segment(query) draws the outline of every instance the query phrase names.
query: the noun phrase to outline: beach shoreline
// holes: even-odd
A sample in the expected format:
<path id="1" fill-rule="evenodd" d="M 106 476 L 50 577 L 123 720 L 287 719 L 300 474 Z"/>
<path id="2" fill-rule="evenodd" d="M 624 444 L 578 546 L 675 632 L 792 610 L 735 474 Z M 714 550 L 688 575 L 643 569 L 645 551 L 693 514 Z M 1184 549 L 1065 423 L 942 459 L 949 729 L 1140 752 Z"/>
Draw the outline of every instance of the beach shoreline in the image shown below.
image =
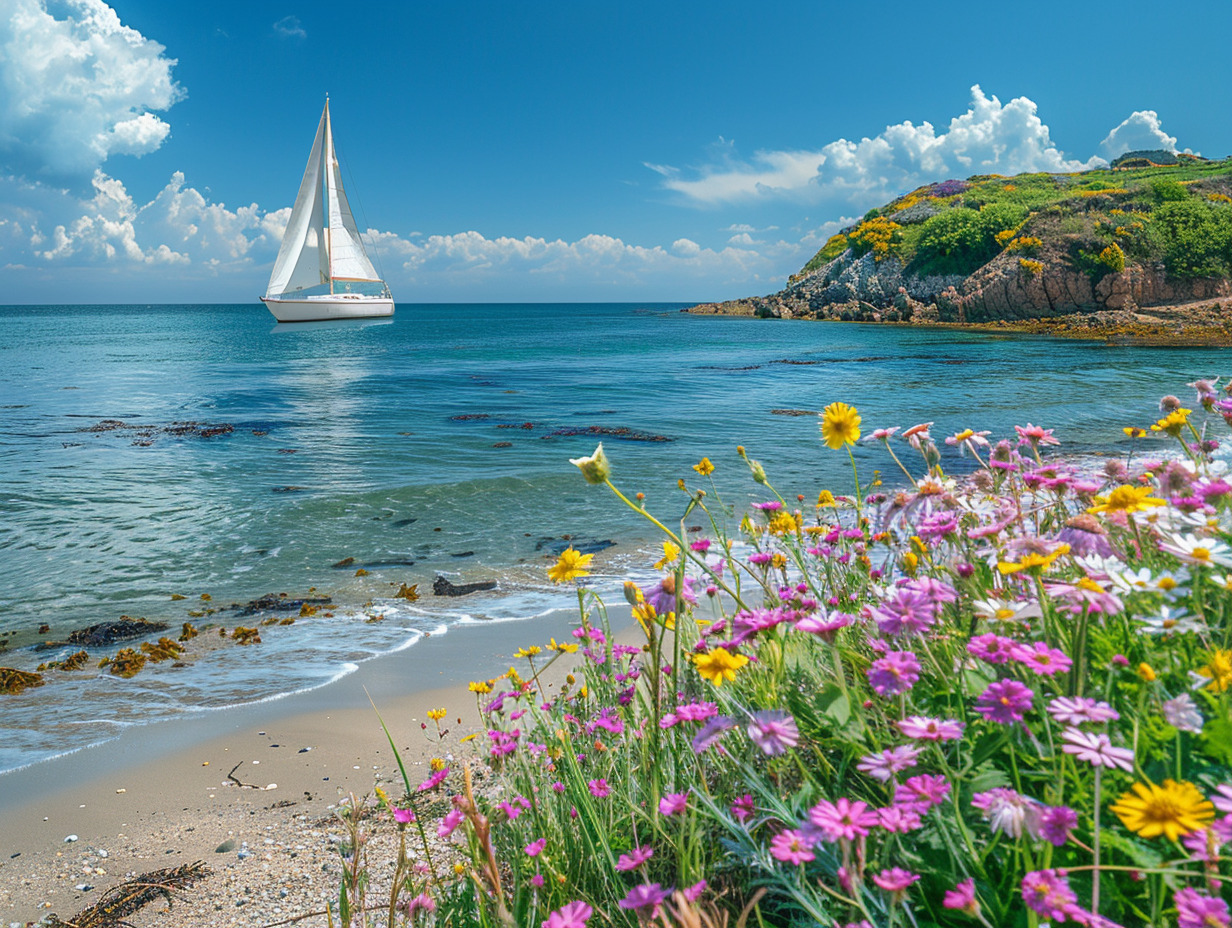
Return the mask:
<path id="1" fill-rule="evenodd" d="M 25 923 L 53 913 L 65 920 L 128 876 L 202 860 L 215 873 L 169 908 L 159 902 L 132 919 L 133 924 L 177 925 L 257 925 L 308 912 L 336 894 L 337 803 L 352 795 L 364 797 L 381 781 L 393 797 L 402 794 L 401 777 L 377 712 L 388 725 L 413 784 L 425 777 L 431 757 L 459 760 L 482 744 L 465 745 L 462 739 L 483 729 L 467 682 L 497 676 L 518 662 L 512 654 L 523 645 L 570 639 L 577 612 L 560 609 L 527 620 L 462 624 L 404 650 L 375 658 L 338 682 L 283 698 L 129 729 L 111 741 L 0 775 L 0 922 Z M 426 711 L 446 707 L 445 737 L 437 742 Z M 618 630 L 632 622 L 626 608 L 611 611 Z M 560 661 L 543 683 L 551 689 L 566 671 Z"/>

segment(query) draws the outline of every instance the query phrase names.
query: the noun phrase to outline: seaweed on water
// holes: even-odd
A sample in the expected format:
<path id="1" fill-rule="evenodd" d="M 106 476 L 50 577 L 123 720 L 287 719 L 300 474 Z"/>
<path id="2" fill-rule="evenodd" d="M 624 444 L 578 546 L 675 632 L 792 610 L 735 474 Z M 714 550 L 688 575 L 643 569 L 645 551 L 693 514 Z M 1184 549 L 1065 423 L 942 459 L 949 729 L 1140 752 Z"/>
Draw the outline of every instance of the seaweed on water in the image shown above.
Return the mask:
<path id="1" fill-rule="evenodd" d="M 83 649 L 60 661 L 51 661 L 39 665 L 37 669 L 40 672 L 47 670 L 76 671 L 84 667 L 89 658 L 88 653 Z"/>
<path id="2" fill-rule="evenodd" d="M 138 875 L 108 890 L 92 905 L 78 913 L 66 922 L 52 914 L 45 923 L 52 928 L 119 928 L 128 924 L 126 920 L 147 905 L 161 898 L 169 904 L 173 902 L 173 894 L 191 889 L 194 885 L 212 874 L 212 870 L 201 861 L 192 864 L 157 870 Z"/>
<path id="3" fill-rule="evenodd" d="M 131 648 L 123 648 L 110 658 L 105 658 L 100 662 L 99 667 L 108 669 L 111 674 L 127 679 L 136 675 L 144 666 L 147 659 L 146 655 Z"/>
<path id="4" fill-rule="evenodd" d="M 418 591 L 418 584 L 407 585 L 402 583 L 397 593 L 395 594 L 395 598 L 400 598 L 408 601 L 413 602 L 419 599 L 420 595 Z"/>
<path id="5" fill-rule="evenodd" d="M 41 686 L 45 683 L 40 673 L 24 671 L 13 668 L 0 667 L 0 693 L 7 694 L 16 694 L 27 688 Z"/>
<path id="6" fill-rule="evenodd" d="M 179 637 L 179 641 L 185 642 L 198 636 L 199 633 L 196 627 L 190 622 L 183 622 L 182 631 Z"/>
<path id="7" fill-rule="evenodd" d="M 237 626 L 233 631 L 231 636 L 239 645 L 261 644 L 261 639 L 260 634 L 258 629 L 241 626 Z"/>
<path id="8" fill-rule="evenodd" d="M 178 660 L 182 654 L 183 648 L 175 641 L 165 636 L 160 638 L 156 644 L 146 642 L 141 645 L 141 650 L 150 662 L 159 662 L 165 660 Z"/>

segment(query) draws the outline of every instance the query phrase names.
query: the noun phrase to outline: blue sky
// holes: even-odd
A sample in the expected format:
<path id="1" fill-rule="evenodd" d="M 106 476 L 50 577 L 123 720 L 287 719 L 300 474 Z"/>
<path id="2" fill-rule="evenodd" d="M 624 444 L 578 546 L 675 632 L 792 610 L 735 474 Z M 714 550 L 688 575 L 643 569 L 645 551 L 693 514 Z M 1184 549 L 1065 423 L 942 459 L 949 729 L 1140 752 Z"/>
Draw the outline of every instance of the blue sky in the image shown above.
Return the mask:
<path id="1" fill-rule="evenodd" d="M 1089 4 L 639 2 L 363 2 L 192 0 L 0 0 L 0 302 L 246 302 L 263 292 L 327 92 L 357 220 L 372 233 L 376 258 L 399 301 L 716 300 L 774 291 L 844 222 L 921 183 L 979 173 L 1078 169 L 1133 147 L 1176 147 L 1219 158 L 1232 154 L 1232 59 L 1222 46 L 1232 30 L 1232 3 L 1199 1 L 1178 12 L 1147 3 Z"/>

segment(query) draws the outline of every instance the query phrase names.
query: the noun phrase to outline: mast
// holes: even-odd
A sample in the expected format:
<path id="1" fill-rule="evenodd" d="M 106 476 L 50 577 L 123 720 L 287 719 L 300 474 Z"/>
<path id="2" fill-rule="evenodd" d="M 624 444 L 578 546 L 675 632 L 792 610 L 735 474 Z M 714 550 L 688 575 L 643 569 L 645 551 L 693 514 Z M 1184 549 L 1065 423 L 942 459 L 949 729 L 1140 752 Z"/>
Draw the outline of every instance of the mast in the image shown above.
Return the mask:
<path id="1" fill-rule="evenodd" d="M 334 295 L 333 255 L 332 242 L 332 225 L 331 218 L 334 211 L 333 204 L 334 193 L 332 179 L 332 170 L 335 160 L 329 110 L 329 100 L 327 95 L 324 114 L 325 128 L 325 143 L 323 149 L 323 158 L 324 178 L 326 185 L 326 195 L 324 199 L 325 213 L 324 229 L 326 237 L 326 250 L 328 259 L 329 295 Z"/>

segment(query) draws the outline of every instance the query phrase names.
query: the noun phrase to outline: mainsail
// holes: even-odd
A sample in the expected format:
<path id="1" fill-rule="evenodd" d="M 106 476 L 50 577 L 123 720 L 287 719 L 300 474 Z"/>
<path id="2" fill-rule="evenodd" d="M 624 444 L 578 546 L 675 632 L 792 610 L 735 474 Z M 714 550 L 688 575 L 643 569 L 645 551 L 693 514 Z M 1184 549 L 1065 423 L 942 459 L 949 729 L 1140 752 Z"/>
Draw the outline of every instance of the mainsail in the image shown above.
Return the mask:
<path id="1" fill-rule="evenodd" d="M 351 289 L 350 283 L 382 283 L 366 253 L 347 200 L 334 147 L 327 99 L 317 130 L 312 149 L 266 293 L 267 299 L 308 292 L 331 294 Z"/>

